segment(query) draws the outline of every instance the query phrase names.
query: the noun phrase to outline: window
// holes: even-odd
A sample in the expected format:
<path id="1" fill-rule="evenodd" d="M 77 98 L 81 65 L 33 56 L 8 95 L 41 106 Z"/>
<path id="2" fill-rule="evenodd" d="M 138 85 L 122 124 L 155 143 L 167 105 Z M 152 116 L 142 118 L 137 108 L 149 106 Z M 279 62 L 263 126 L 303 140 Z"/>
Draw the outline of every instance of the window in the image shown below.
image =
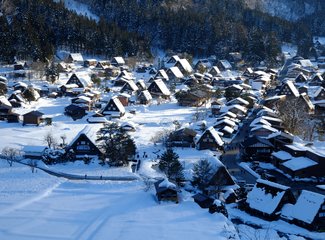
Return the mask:
<path id="1" fill-rule="evenodd" d="M 321 212 L 320 214 L 319 212 L 319 217 L 325 217 L 325 212 Z"/>
<path id="2" fill-rule="evenodd" d="M 88 145 L 78 145 L 77 148 L 77 150 L 83 151 L 87 151 L 91 149 L 90 148 Z"/>

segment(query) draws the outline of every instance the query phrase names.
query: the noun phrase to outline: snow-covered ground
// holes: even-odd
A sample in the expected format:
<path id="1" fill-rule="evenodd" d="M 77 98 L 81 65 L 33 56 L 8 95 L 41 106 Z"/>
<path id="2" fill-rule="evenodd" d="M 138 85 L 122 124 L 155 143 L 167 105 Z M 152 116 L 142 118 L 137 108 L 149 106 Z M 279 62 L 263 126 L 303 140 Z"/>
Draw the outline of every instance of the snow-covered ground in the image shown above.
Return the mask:
<path id="1" fill-rule="evenodd" d="M 103 181 L 99 182 L 83 181 L 68 181 L 49 176 L 41 172 L 32 173 L 30 168 L 22 165 L 15 164 L 10 169 L 5 161 L 1 160 L 0 234 L 0 239 L 34 239 L 129 239 L 227 239 L 230 233 L 238 239 L 233 225 L 221 214 L 210 214 L 195 204 L 190 196 L 183 195 L 184 197 L 180 204 L 170 203 L 157 204 L 153 191 L 144 192 L 144 185 L 141 181 L 126 183 Z"/>

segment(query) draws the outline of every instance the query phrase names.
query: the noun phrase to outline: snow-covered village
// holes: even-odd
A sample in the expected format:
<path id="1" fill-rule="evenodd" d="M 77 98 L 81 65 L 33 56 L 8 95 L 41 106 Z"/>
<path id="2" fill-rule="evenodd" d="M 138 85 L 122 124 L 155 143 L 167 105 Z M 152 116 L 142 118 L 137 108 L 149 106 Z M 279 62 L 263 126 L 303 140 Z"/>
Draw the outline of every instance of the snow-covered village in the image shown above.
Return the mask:
<path id="1" fill-rule="evenodd" d="M 7 42 L 0 46 L 0 162 L 0 239 L 8 240 L 67 239 L 117 239 L 121 240 L 144 239 L 178 239 L 289 240 L 325 240 L 325 37 L 313 35 L 309 49 L 295 42 L 281 42 L 274 56 L 269 52 L 262 58 L 231 47 L 221 54 L 208 54 L 197 45 L 197 52 L 167 49 L 153 43 L 150 54 L 123 52 L 108 54 L 84 49 L 71 47 L 66 43 L 56 46 L 51 57 L 33 57 L 36 50 L 30 55 L 18 48 L 9 52 Z M 48 4 L 49 9 L 56 8 L 84 21 L 101 26 L 103 18 L 96 6 L 86 1 L 49 1 L 34 5 Z M 33 8 L 33 1 L 18 1 L 14 3 L 0 0 L 0 36 L 25 9 Z M 185 12 L 197 5 L 184 4 Z M 277 16 L 276 3 L 270 16 Z M 299 17 L 293 12 L 291 16 L 296 22 Z M 170 3 L 161 2 L 164 9 Z M 275 46 L 268 45 L 263 51 Z M 175 3 L 173 12 L 180 3 Z"/>

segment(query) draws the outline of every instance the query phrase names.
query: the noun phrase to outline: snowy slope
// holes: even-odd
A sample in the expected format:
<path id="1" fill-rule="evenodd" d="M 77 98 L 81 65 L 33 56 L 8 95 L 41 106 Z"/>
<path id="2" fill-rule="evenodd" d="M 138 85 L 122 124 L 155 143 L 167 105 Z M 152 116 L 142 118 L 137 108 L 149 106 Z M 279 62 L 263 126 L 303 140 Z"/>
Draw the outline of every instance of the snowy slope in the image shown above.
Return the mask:
<path id="1" fill-rule="evenodd" d="M 95 14 L 91 12 L 86 4 L 80 3 L 78 1 L 72 0 L 63 0 L 65 4 L 66 8 L 77 13 L 77 14 L 85 16 L 96 21 L 99 21 L 99 17 Z M 59 2 L 62 0 L 52 0 L 55 2 Z"/>

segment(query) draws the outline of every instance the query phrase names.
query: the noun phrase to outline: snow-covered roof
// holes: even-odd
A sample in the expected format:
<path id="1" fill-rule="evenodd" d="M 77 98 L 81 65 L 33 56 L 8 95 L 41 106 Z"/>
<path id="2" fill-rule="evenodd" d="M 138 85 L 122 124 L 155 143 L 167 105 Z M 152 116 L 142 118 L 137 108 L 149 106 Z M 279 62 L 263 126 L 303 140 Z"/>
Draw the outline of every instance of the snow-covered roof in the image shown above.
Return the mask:
<path id="1" fill-rule="evenodd" d="M 204 133 L 203 133 L 201 137 L 203 136 L 205 132 L 210 132 L 211 135 L 219 146 L 222 146 L 224 143 L 217 131 L 211 126 L 212 127 L 207 128 Z"/>
<path id="2" fill-rule="evenodd" d="M 323 87 L 318 87 L 316 91 L 314 93 L 312 97 L 314 97 L 314 98 L 318 96 L 324 89 Z"/>
<path id="3" fill-rule="evenodd" d="M 318 163 L 306 157 L 295 157 L 297 158 L 292 158 L 292 159 L 283 163 L 283 167 L 284 166 L 288 168 L 293 171 L 295 171 L 307 168 L 308 167 L 314 166 L 318 164 Z"/>
<path id="4" fill-rule="evenodd" d="M 314 67 L 312 63 L 309 59 L 302 59 L 304 60 L 299 60 L 298 63 L 303 67 L 308 67 L 306 68 L 313 67 Z"/>
<path id="5" fill-rule="evenodd" d="M 179 59 L 177 62 L 183 67 L 185 71 L 189 73 L 193 72 L 193 69 L 187 59 Z"/>
<path id="6" fill-rule="evenodd" d="M 230 134 L 232 134 L 234 132 L 234 128 L 228 127 L 230 126 L 226 126 L 221 129 L 221 130 L 226 132 Z"/>
<path id="7" fill-rule="evenodd" d="M 112 59 L 116 61 L 115 62 L 121 65 L 124 65 L 125 63 L 124 59 L 122 58 L 124 57 L 115 57 Z"/>
<path id="8" fill-rule="evenodd" d="M 255 127 L 251 129 L 251 131 L 255 131 L 257 130 L 264 129 L 268 130 L 272 132 L 277 132 L 278 130 L 270 126 L 266 125 L 259 125 L 255 126 Z"/>
<path id="9" fill-rule="evenodd" d="M 276 209 L 281 201 L 288 187 L 278 184 L 267 181 L 265 180 L 259 179 L 258 178 L 257 183 L 261 183 L 264 184 L 258 187 L 258 184 L 256 184 L 252 190 L 247 194 L 247 200 L 246 200 L 249 205 L 250 208 L 255 209 L 261 212 L 269 214 L 273 214 Z M 263 185 L 266 185 L 278 189 L 273 195 L 269 192 L 267 190 L 265 186 Z"/>
<path id="10" fill-rule="evenodd" d="M 321 207 L 325 200 L 325 196 L 317 193 L 305 190 L 302 190 L 302 191 L 298 198 L 296 203 L 294 205 L 292 204 L 287 204 L 282 208 L 282 212 L 281 215 L 289 219 L 296 219 L 304 222 L 309 224 L 313 223 L 313 222 Z"/>
<path id="11" fill-rule="evenodd" d="M 169 96 L 171 94 L 169 90 L 165 84 L 161 79 L 155 79 L 154 81 L 164 95 Z"/>
<path id="12" fill-rule="evenodd" d="M 159 184 L 158 186 L 161 188 L 176 189 L 176 185 L 173 183 L 171 183 L 167 178 L 165 179 L 160 183 Z"/>
<path id="13" fill-rule="evenodd" d="M 161 77 L 167 80 L 169 79 L 169 78 L 165 70 L 163 69 L 161 69 L 157 72 L 156 77 L 159 78 L 158 75 L 161 75 Z"/>
<path id="14" fill-rule="evenodd" d="M 287 152 L 283 151 L 280 151 L 276 152 L 272 152 L 274 153 L 270 154 L 278 159 L 282 160 L 283 161 L 290 160 L 292 157 L 292 155 Z"/>
<path id="15" fill-rule="evenodd" d="M 174 66 L 175 67 L 172 67 L 169 69 L 173 74 L 176 78 L 183 78 L 184 76 L 182 72 L 180 71 L 178 67 Z"/>
<path id="16" fill-rule="evenodd" d="M 237 116 L 236 114 L 229 111 L 227 111 L 223 113 L 220 115 L 220 117 L 227 116 L 234 118 L 238 117 Z"/>
<path id="17" fill-rule="evenodd" d="M 83 57 L 81 53 L 70 53 L 69 56 L 71 57 L 73 61 L 78 62 L 83 62 L 84 61 Z"/>
<path id="18" fill-rule="evenodd" d="M 230 126 L 233 127 L 236 125 L 236 122 L 233 121 L 229 119 L 225 118 L 221 119 L 223 120 L 217 121 L 214 125 L 214 126 L 225 123 L 225 124 Z"/>
<path id="19" fill-rule="evenodd" d="M 48 148 L 45 146 L 41 146 L 35 145 L 37 146 L 29 145 L 25 145 L 27 146 L 23 146 L 22 151 L 23 152 L 26 154 L 27 153 L 42 153 Z"/>
<path id="20" fill-rule="evenodd" d="M 149 101 L 150 100 L 152 100 L 152 96 L 148 90 L 145 90 L 140 93 L 145 97 L 145 99 Z"/>
<path id="21" fill-rule="evenodd" d="M 11 104 L 5 96 L 0 96 L 0 106 L 3 105 L 1 106 L 12 107 L 12 105 Z"/>
<path id="22" fill-rule="evenodd" d="M 73 145 L 73 144 L 82 134 L 86 135 L 87 138 L 95 145 L 96 145 L 97 134 L 97 130 L 99 130 L 91 125 L 86 125 L 73 139 L 68 146 L 68 147 Z"/>
<path id="23" fill-rule="evenodd" d="M 295 97 L 299 97 L 300 94 L 299 93 L 298 89 L 297 89 L 292 81 L 287 81 L 286 84 L 290 89 Z"/>
<path id="24" fill-rule="evenodd" d="M 272 126 L 272 124 L 268 122 L 268 121 L 261 117 L 257 117 L 259 118 L 254 119 L 249 126 L 252 128 L 254 128 L 258 126 L 263 125 Z"/>
<path id="25" fill-rule="evenodd" d="M 112 99 L 112 100 L 115 104 L 118 109 L 119 109 L 120 113 L 125 113 L 125 109 L 123 105 L 120 100 L 119 100 L 117 96 L 113 96 Z"/>
<path id="26" fill-rule="evenodd" d="M 239 102 L 239 104 L 242 104 L 247 106 L 248 104 L 249 106 L 249 102 L 240 97 L 238 97 L 236 98 L 231 100 L 227 102 L 228 105 L 234 103 L 235 102 Z"/>

